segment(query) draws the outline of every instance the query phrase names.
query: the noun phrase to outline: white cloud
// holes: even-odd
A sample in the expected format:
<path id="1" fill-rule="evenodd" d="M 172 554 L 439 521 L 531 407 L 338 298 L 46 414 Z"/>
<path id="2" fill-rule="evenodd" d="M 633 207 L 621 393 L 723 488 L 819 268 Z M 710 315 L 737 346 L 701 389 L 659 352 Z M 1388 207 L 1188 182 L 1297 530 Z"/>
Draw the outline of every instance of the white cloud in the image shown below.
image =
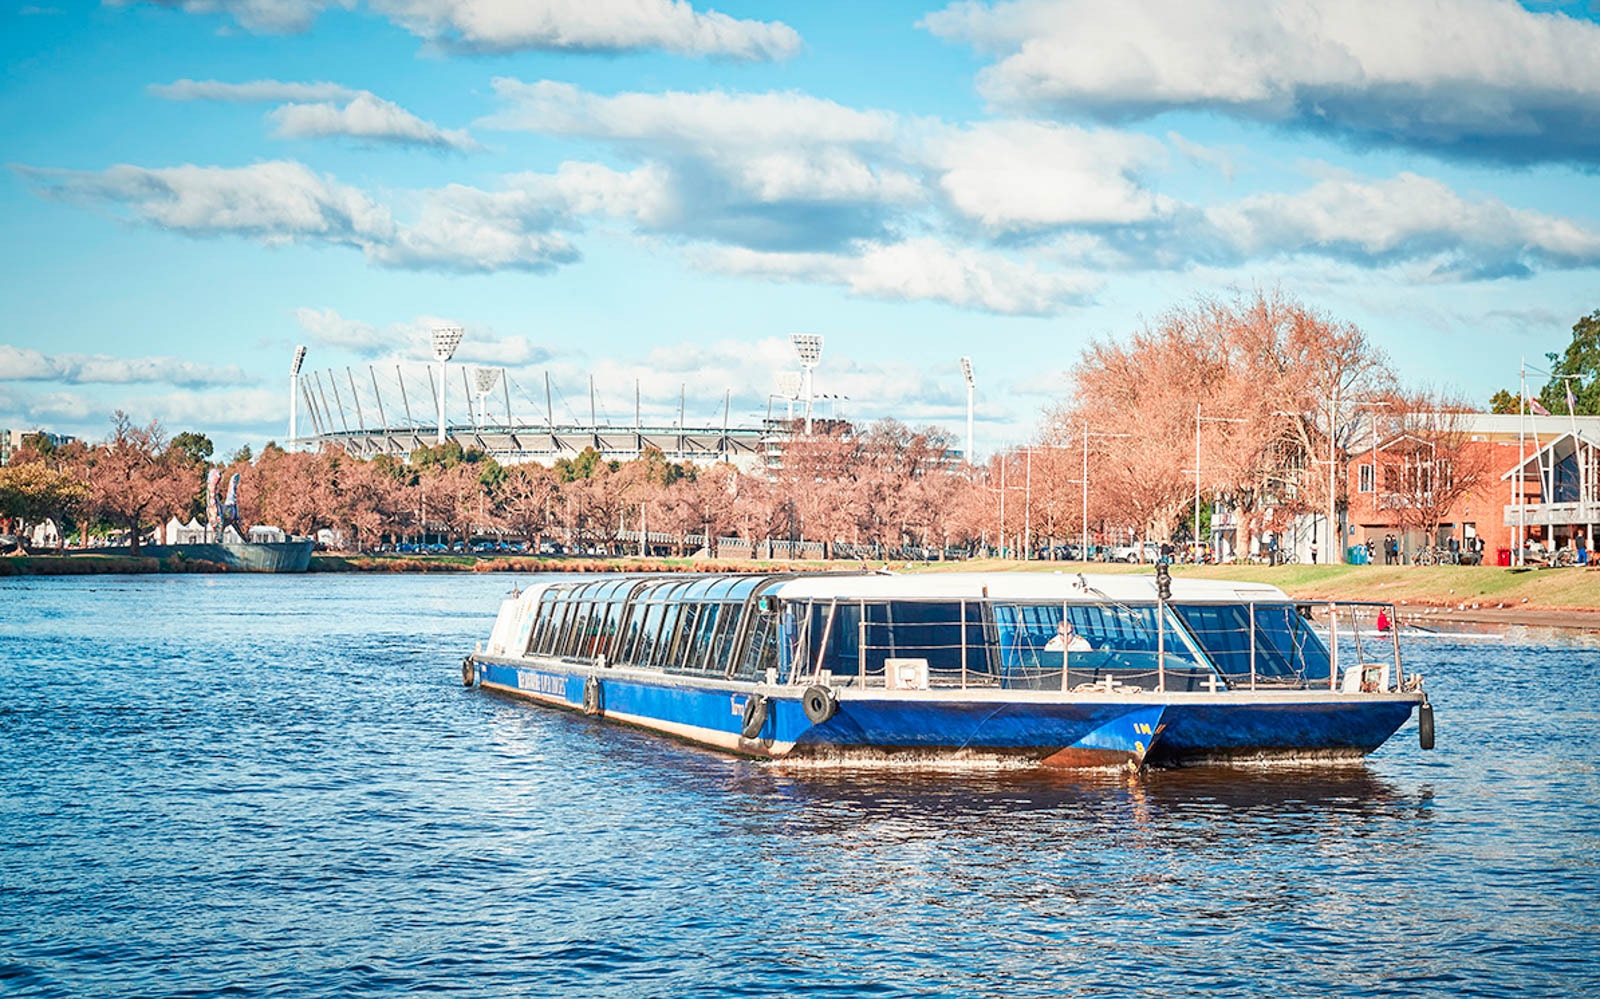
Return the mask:
<path id="1" fill-rule="evenodd" d="M 658 50 L 685 56 L 706 56 L 744 60 L 785 59 L 797 53 L 802 45 L 799 34 L 783 23 L 738 19 L 713 11 L 699 11 L 683 0 L 428 0 L 369 0 L 366 6 L 419 37 L 446 49 L 469 52 Z M 304 32 L 329 7 L 356 8 L 356 0 L 151 0 L 158 4 L 198 14 L 226 13 L 247 31 L 268 33 Z"/>
<path id="2" fill-rule="evenodd" d="M 107 205 L 137 220 L 193 236 L 236 235 L 273 244 L 339 245 L 361 249 L 373 263 L 388 267 L 483 272 L 504 269 L 543 270 L 577 259 L 577 252 L 557 228 L 581 228 L 588 214 L 611 209 L 644 217 L 660 207 L 656 183 L 648 170 L 622 174 L 591 164 L 568 165 L 555 175 L 517 175 L 516 186 L 496 193 L 456 185 L 417 194 L 418 221 L 409 227 L 395 223 L 390 210 L 354 188 L 311 172 L 299 163 L 279 161 L 238 168 L 184 166 L 160 169 L 120 166 L 96 173 L 16 168 L 51 196 L 92 205 Z"/>
<path id="3" fill-rule="evenodd" d="M 302 308 L 295 309 L 295 319 L 315 346 L 345 351 L 370 359 L 384 357 L 417 361 L 432 361 L 431 337 L 433 329 L 440 326 L 464 326 L 464 336 L 454 356 L 454 360 L 496 365 L 517 366 L 544 361 L 552 355 L 548 349 L 532 342 L 525 336 L 502 336 L 486 327 L 435 316 L 418 316 L 408 321 L 392 323 L 380 328 L 366 322 L 345 318 L 334 309 Z M 307 355 L 315 368 L 315 353 Z"/>
<path id="4" fill-rule="evenodd" d="M 932 142 L 929 159 L 940 172 L 938 184 L 955 210 L 995 233 L 1071 225 L 1125 224 L 1144 221 L 1167 213 L 1173 205 L 1142 187 L 1137 174 L 1164 156 L 1160 143 L 1140 135 L 1106 130 L 1094 131 L 1022 120 L 1001 120 L 946 131 Z"/>
<path id="5" fill-rule="evenodd" d="M 782 23 L 736 19 L 714 11 L 697 12 L 686 0 L 543 0 L 537 4 L 519 0 L 372 0 L 372 6 L 415 34 L 448 47 L 479 52 L 503 52 L 529 49 L 615 51 L 655 49 L 686 56 L 714 56 L 745 60 L 785 59 L 798 52 L 802 41 L 793 29 Z"/>
<path id="6" fill-rule="evenodd" d="M 304 242 L 337 244 L 367 248 L 391 240 L 396 229 L 388 210 L 355 189 L 315 174 L 299 163 L 278 161 L 237 168 L 181 166 L 153 170 L 121 164 L 99 173 L 18 169 L 50 195 L 73 201 L 124 206 L 134 218 L 191 235 L 233 234 L 256 238 L 267 243 Z"/>
<path id="7" fill-rule="evenodd" d="M 237 83 L 209 80 L 180 79 L 170 84 L 153 85 L 148 88 L 151 94 L 168 100 L 185 101 L 207 100 L 252 103 L 279 103 L 297 101 L 339 101 L 350 100 L 365 92 L 329 82 L 289 82 L 267 79 Z"/>
<path id="8" fill-rule="evenodd" d="M 1405 172 L 1387 180 L 1333 177 L 1300 194 L 1259 194 L 1207 210 L 1204 217 L 1216 236 L 1243 260 L 1285 253 L 1305 253 L 1350 259 L 1369 266 L 1405 261 L 1430 261 L 1447 276 L 1474 277 L 1524 276 L 1536 266 L 1567 268 L 1600 266 L 1600 231 L 1572 220 L 1511 207 L 1493 198 L 1466 199 L 1439 181 Z"/>
<path id="9" fill-rule="evenodd" d="M 149 0 L 159 6 L 175 8 L 194 14 L 226 13 L 247 31 L 262 33 L 299 33 L 308 30 L 322 12 L 330 6 L 353 7 L 353 0 L 254 0 Z M 138 0 L 108 0 L 115 5 L 130 4 Z"/>
<path id="10" fill-rule="evenodd" d="M 909 201 L 920 196 L 919 181 L 893 165 L 870 164 L 867 153 L 883 160 L 894 147 L 898 119 L 886 112 L 853 110 L 837 103 L 797 93 L 666 92 L 596 95 L 570 84 L 551 81 L 528 83 L 500 77 L 493 86 L 506 107 L 479 122 L 486 127 L 605 140 L 644 156 L 671 162 L 687 184 L 700 169 L 708 171 L 757 202 L 808 201 L 812 202 Z"/>
<path id="11" fill-rule="evenodd" d="M 107 355 L 64 354 L 48 355 L 34 349 L 0 344 L 0 381 L 51 381 L 69 383 L 100 383 L 113 384 L 160 383 L 184 386 L 237 385 L 251 381 L 236 365 L 224 368 L 171 357 L 116 357 Z"/>
<path id="12" fill-rule="evenodd" d="M 854 254 L 764 253 L 741 249 L 726 249 L 699 254 L 700 265 L 716 271 L 781 280 L 803 280 L 839 284 L 862 297 L 902 301 L 936 301 L 960 307 L 1008 314 L 1051 315 L 1081 301 L 1098 287 L 1098 280 L 1085 275 L 1050 273 L 995 253 L 949 246 L 928 237 L 891 244 L 861 243 Z"/>
<path id="13" fill-rule="evenodd" d="M 468 151 L 482 148 L 465 131 L 441 129 L 393 103 L 364 92 L 342 106 L 327 102 L 311 104 L 289 104 L 276 109 L 267 116 L 276 124 L 278 137 L 298 139 L 336 136 L 404 144 L 414 144 Z"/>
<path id="14" fill-rule="evenodd" d="M 857 110 L 797 92 L 752 94 L 717 91 L 695 92 L 623 93 L 608 97 L 587 92 L 572 84 L 548 80 L 528 83 L 504 77 L 493 80 L 494 91 L 507 106 L 482 122 L 493 127 L 612 140 L 640 140 L 702 150 L 767 149 L 777 145 L 809 145 L 886 143 L 894 137 L 895 117 L 885 112 Z"/>
<path id="15" fill-rule="evenodd" d="M 1247 6 L 1222 0 L 1136 0 L 1112 5 L 1084 0 L 1027 0 L 990 4 L 966 0 L 925 17 L 921 25 L 942 38 L 966 42 L 997 61 L 979 75 L 979 88 L 986 97 L 1003 105 L 1122 121 L 1182 109 L 1210 110 L 1467 156 L 1514 161 L 1545 159 L 1600 160 L 1600 26 L 1558 13 L 1535 13 L 1509 0 L 1438 0 L 1396 4 L 1381 0 L 1300 0 Z"/>
<path id="16" fill-rule="evenodd" d="M 307 83 L 261 80 L 235 84 L 212 80 L 199 81 L 183 79 L 167 85 L 158 85 L 148 88 L 157 97 L 183 101 L 203 100 L 241 102 L 283 103 L 267 115 L 277 126 L 276 137 L 292 139 L 344 137 L 370 142 L 422 145 L 436 148 L 474 151 L 483 148 L 463 130 L 446 130 L 370 92 L 327 82 Z"/>

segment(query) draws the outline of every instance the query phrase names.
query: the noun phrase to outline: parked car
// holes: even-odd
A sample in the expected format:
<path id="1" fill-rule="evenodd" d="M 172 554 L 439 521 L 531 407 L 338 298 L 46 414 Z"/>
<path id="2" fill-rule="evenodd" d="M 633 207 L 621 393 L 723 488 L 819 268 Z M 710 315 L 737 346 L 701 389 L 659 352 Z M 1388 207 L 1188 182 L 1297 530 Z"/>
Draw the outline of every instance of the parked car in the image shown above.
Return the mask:
<path id="1" fill-rule="evenodd" d="M 1115 546 L 1110 549 L 1109 560 L 1130 563 L 1141 562 L 1154 563 L 1160 560 L 1160 546 L 1155 542 L 1147 541 L 1139 545 L 1127 545 Z"/>

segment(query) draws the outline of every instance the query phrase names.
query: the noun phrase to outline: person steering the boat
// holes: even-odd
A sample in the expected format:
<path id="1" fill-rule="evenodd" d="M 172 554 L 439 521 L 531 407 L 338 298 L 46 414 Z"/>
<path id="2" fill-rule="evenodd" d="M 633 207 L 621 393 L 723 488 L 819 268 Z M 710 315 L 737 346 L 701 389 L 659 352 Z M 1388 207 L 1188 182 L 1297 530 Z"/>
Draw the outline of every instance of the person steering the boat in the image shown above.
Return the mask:
<path id="1" fill-rule="evenodd" d="M 1092 651 L 1092 646 L 1087 640 L 1077 633 L 1070 620 L 1063 618 L 1056 633 L 1046 644 L 1045 651 Z"/>

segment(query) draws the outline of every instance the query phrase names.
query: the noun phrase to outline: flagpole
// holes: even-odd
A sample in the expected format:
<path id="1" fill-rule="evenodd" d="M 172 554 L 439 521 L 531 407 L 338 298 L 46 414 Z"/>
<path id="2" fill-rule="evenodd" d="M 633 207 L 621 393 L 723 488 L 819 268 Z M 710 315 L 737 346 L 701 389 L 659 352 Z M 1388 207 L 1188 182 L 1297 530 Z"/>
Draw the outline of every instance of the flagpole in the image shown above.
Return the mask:
<path id="1" fill-rule="evenodd" d="M 1525 468 L 1525 438 L 1527 405 L 1526 378 L 1526 361 L 1523 355 L 1519 385 L 1519 462 L 1516 480 L 1517 508 L 1518 510 L 1515 564 L 1520 567 L 1525 564 L 1524 554 L 1526 525 Z"/>

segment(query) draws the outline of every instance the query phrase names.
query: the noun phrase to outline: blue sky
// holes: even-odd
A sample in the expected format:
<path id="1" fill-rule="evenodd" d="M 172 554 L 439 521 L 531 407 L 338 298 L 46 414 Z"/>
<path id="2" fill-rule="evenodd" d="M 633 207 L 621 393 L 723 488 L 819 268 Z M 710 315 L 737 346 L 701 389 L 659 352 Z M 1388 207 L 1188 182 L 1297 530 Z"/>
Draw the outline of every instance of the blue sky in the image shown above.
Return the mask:
<path id="1" fill-rule="evenodd" d="M 720 423 L 725 392 L 737 423 L 763 416 L 795 331 L 826 336 L 816 391 L 841 396 L 840 414 L 964 428 L 965 398 L 957 358 L 971 355 L 978 378 L 978 452 L 1028 440 L 1089 338 L 1121 335 L 1195 295 L 1274 285 L 1369 332 L 1405 379 L 1483 400 L 1514 381 L 1519 360 L 1565 347 L 1573 321 L 1600 306 L 1600 27 L 1593 4 L 1297 2 L 1252 6 L 1213 0 L 695 4 L 657 0 L 188 0 L 91 4 L 36 0 L 0 13 L 4 332 L 0 334 L 0 425 L 103 437 L 112 411 L 210 433 L 224 450 L 286 436 L 288 360 L 295 343 L 308 344 L 307 370 L 415 371 L 433 324 L 463 324 L 462 362 L 507 367 L 518 418 L 542 410 L 545 373 L 557 388 L 556 421 L 586 417 L 592 375 L 603 414 L 631 420 L 637 384 L 646 420 L 673 420 L 685 385 L 690 422 Z"/>

